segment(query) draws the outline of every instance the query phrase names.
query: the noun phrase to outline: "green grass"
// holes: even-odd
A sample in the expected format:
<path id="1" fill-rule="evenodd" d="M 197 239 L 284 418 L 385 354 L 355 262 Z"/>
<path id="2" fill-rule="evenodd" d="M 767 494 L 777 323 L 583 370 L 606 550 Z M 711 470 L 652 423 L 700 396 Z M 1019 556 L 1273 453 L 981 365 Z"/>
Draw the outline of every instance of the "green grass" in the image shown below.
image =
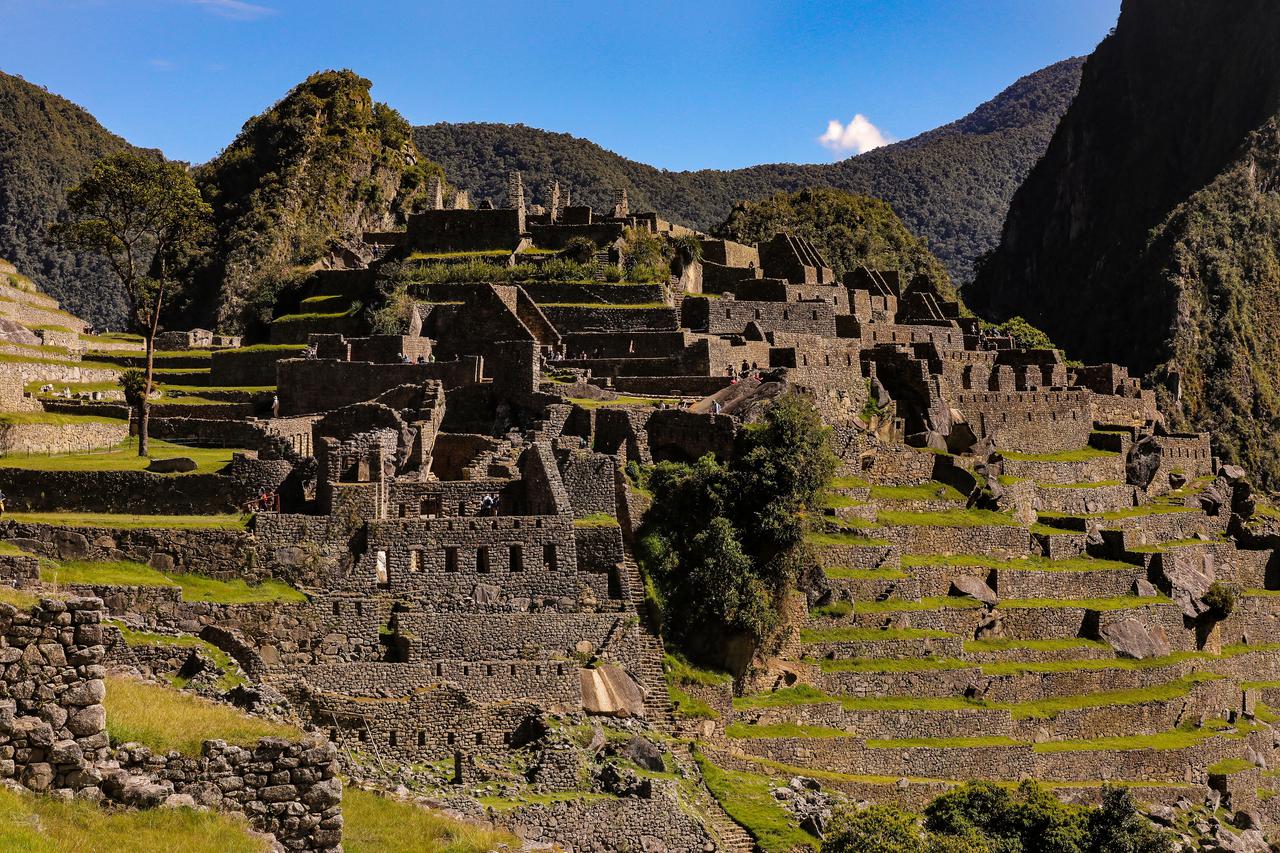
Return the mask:
<path id="1" fill-rule="evenodd" d="M 870 492 L 870 498 L 877 500 L 915 500 L 919 501 L 940 500 L 956 502 L 962 502 L 966 501 L 966 496 L 953 487 L 940 482 L 933 481 L 928 483 L 913 485 L 887 486 L 880 485 L 872 486 Z"/>
<path id="2" fill-rule="evenodd" d="M 1171 750 L 1191 747 L 1221 734 L 1220 730 L 1228 725 L 1222 721 L 1211 721 L 1202 728 L 1187 725 L 1173 730 L 1146 735 L 1129 735 L 1054 741 L 1035 744 L 1033 748 L 1035 752 L 1046 753 L 1116 750 L 1123 751 L 1151 749 L 1158 750 Z"/>
<path id="3" fill-rule="evenodd" d="M 771 794 L 774 784 L 767 776 L 720 768 L 695 749 L 694 755 L 708 789 L 730 817 L 744 827 L 765 853 L 791 853 L 797 849 L 816 849 L 817 841 L 798 827 L 795 821 Z"/>
<path id="4" fill-rule="evenodd" d="M 833 579 L 864 580 L 895 580 L 909 577 L 908 573 L 895 569 L 884 568 L 868 569 L 860 569 L 824 566 L 823 570 L 827 577 Z"/>
<path id="5" fill-rule="evenodd" d="M 303 312 L 279 316 L 270 321 L 274 325 L 286 325 L 344 319 L 355 315 L 356 309 L 352 306 L 344 310 L 329 312 Z"/>
<path id="6" fill-rule="evenodd" d="M 816 664 L 823 673 L 855 672 L 872 673 L 897 673 L 954 670 L 977 666 L 960 660 L 943 658 L 863 659 L 824 659 L 808 661 Z"/>
<path id="7" fill-rule="evenodd" d="M 112 529 L 135 529 L 146 528 L 244 530 L 249 516 L 225 514 L 217 515 L 145 515 L 94 513 L 34 512 L 6 512 L 4 517 L 21 523 L 66 526 L 100 527 Z"/>
<path id="8" fill-rule="evenodd" d="M 572 403 L 580 408 L 589 410 L 594 409 L 635 405 L 646 405 L 656 407 L 663 402 L 672 407 L 676 406 L 679 401 L 675 398 L 663 398 L 641 397 L 625 395 L 618 395 L 614 399 L 606 400 L 599 400 L 584 398 L 566 398 L 566 402 Z"/>
<path id="9" fill-rule="evenodd" d="M 14 853 L 173 853 L 264 853 L 269 849 L 266 838 L 251 833 L 247 821 L 243 816 L 191 809 L 108 810 L 86 801 L 61 802 L 52 798 L 0 788 L 0 849 Z"/>
<path id="10" fill-rule="evenodd" d="M 1004 662 L 981 665 L 983 674 L 989 676 L 1003 676 L 1105 670 L 1114 669 L 1136 671 L 1159 668 L 1195 660 L 1210 660 L 1215 656 L 1200 652 L 1178 652 L 1165 656 L 1139 660 L 1128 658 L 1094 658 L 1074 660 L 1035 662 Z"/>
<path id="11" fill-rule="evenodd" d="M 499 249 L 493 250 L 457 251 L 453 252 L 423 252 L 415 251 L 408 256 L 407 260 L 427 260 L 477 258 L 486 257 L 509 257 L 513 251 Z"/>
<path id="12" fill-rule="evenodd" d="M 1206 768 L 1206 772 L 1213 775 L 1227 775 L 1252 770 L 1255 765 L 1245 759 L 1239 758 L 1230 758 L 1218 761 Z"/>
<path id="13" fill-rule="evenodd" d="M 573 527 L 578 528 L 592 529 L 595 528 L 615 528 L 619 527 L 619 522 L 613 515 L 602 512 L 597 512 L 588 515 L 582 518 L 577 518 L 573 520 Z"/>
<path id="14" fill-rule="evenodd" d="M 1100 450 L 1092 447 L 1048 453 L 1024 453 L 1012 451 L 1002 451 L 1002 455 L 1007 459 L 1019 461 L 1050 462 L 1076 462 L 1104 458 L 1113 458 L 1120 455 L 1117 451 Z"/>
<path id="15" fill-rule="evenodd" d="M 831 493 L 824 493 L 819 499 L 819 507 L 826 509 L 833 509 L 850 508 L 862 506 L 866 506 L 868 502 L 850 497 L 846 495 Z"/>
<path id="16" fill-rule="evenodd" d="M 830 618 L 840 618 L 850 615 L 854 610 L 854 604 L 846 600 L 836 600 L 812 609 L 810 614 Z"/>
<path id="17" fill-rule="evenodd" d="M 805 540 L 810 544 L 817 547 L 828 546 L 850 546 L 883 547 L 893 544 L 888 541 L 870 536 L 861 531 L 847 528 L 838 530 L 809 531 L 805 535 Z"/>
<path id="18" fill-rule="evenodd" d="M 844 730 L 831 727 L 788 723 L 768 724 L 752 724 L 735 721 L 725 728 L 726 737 L 738 739 L 778 739 L 789 738 L 822 739 L 849 738 L 857 736 Z"/>
<path id="19" fill-rule="evenodd" d="M 420 853 L 424 851 L 439 851 L 443 853 L 484 853 L 506 846 L 513 850 L 520 849 L 520 841 L 505 831 L 491 829 L 455 820 L 441 813 L 409 803 L 399 801 L 353 787 L 347 787 L 343 793 L 343 845 L 347 853 Z"/>
<path id="20" fill-rule="evenodd" d="M 1106 599 L 1052 599 L 1048 598 L 1026 599 L 1010 599 L 1001 601 L 1001 607 L 1007 609 L 1073 608 L 1106 611 L 1129 609 L 1157 605 L 1172 604 L 1171 600 L 1162 594 L 1154 597 L 1124 596 Z"/>
<path id="21" fill-rule="evenodd" d="M 2 412 L 0 416 L 0 424 L 17 425 L 51 425 L 72 426 L 88 424 L 106 424 L 124 426 L 126 421 L 120 419 L 88 415 L 73 415 L 50 412 Z"/>
<path id="22" fill-rule="evenodd" d="M 1051 718 L 1064 711 L 1103 707 L 1137 705 L 1180 698 L 1184 696 L 1197 684 L 1219 679 L 1223 676 L 1205 672 L 1196 672 L 1172 681 L 1147 687 L 1102 691 L 1090 694 L 1067 696 L 1058 696 L 1036 701 L 1002 706 L 1008 709 L 1015 719 L 1044 719 Z"/>
<path id="23" fill-rule="evenodd" d="M 180 587 L 184 600 L 226 604 L 239 604 L 285 602 L 303 602 L 307 599 L 301 592 L 279 581 L 269 579 L 253 587 L 242 580 L 225 581 L 194 574 L 180 574 L 166 575 L 144 564 L 127 561 L 68 561 L 41 567 L 41 579 L 49 583 L 60 584 L 115 585 Z"/>
<path id="24" fill-rule="evenodd" d="M 151 460 L 184 457 L 192 459 L 198 466 L 193 473 L 213 473 L 228 465 L 236 449 L 188 447 L 151 438 L 150 445 L 150 457 L 138 457 L 136 440 L 131 440 L 110 450 L 56 455 L 25 454 L 0 456 L 0 467 L 44 471 L 114 471 L 145 470 Z M 177 474 L 156 476 L 182 476 Z"/>
<path id="25" fill-rule="evenodd" d="M 1140 567 L 1120 561 L 1081 556 L 1070 558 L 1050 559 L 1040 556 L 1008 559 L 975 555 L 933 555 L 905 554 L 900 557 L 903 567 L 960 566 L 1023 571 L 1076 571 L 1133 570 Z"/>
<path id="26" fill-rule="evenodd" d="M 1042 488 L 1067 489 L 1081 489 L 1122 486 L 1126 484 L 1119 480 L 1110 480 L 1108 481 L 1094 481 L 1063 483 L 1038 483 L 1037 485 Z"/>
<path id="27" fill-rule="evenodd" d="M 668 686 L 668 691 L 678 717 L 696 719 L 718 719 L 719 715 L 710 705 L 703 700 L 690 694 L 682 688 L 689 685 L 708 686 L 726 686 L 732 683 L 732 677 L 729 673 L 696 666 L 677 652 L 668 652 L 664 657 L 664 671 Z"/>
<path id="28" fill-rule="evenodd" d="M 954 596 L 927 597 L 916 600 L 902 600 L 888 599 L 880 601 L 858 601 L 855 605 L 855 613 L 883 613 L 929 611 L 949 608 L 954 609 L 973 609 L 983 607 L 982 602 L 966 597 Z"/>
<path id="29" fill-rule="evenodd" d="M 877 516 L 878 523 L 886 525 L 958 527 L 1003 526 L 1019 527 L 1019 523 L 1010 515 L 990 510 L 957 508 L 944 511 L 926 512 L 893 511 L 885 510 L 880 511 Z"/>
<path id="30" fill-rule="evenodd" d="M 59 358 L 35 356 L 21 356 L 5 353 L 0 353 L 0 363 L 37 364 L 72 366 L 84 368 L 110 370 L 120 370 L 118 365 L 102 361 L 91 360 L 73 361 L 67 358 Z M 38 351 L 48 351 L 55 348 L 39 348 Z"/>
<path id="31" fill-rule="evenodd" d="M 843 477 L 836 477 L 831 480 L 830 488 L 836 488 L 849 489 L 868 488 L 871 484 L 862 478 L 849 476 Z"/>
<path id="32" fill-rule="evenodd" d="M 34 593 L 5 586 L 0 586 L 0 602 L 8 604 L 21 609 L 29 609 L 38 603 L 39 597 Z"/>
<path id="33" fill-rule="evenodd" d="M 851 627 L 802 629 L 800 633 L 800 642 L 808 644 L 830 642 L 873 642 L 938 638 L 945 638 L 955 636 L 947 632 L 931 629 L 917 629 L 913 628 L 891 629 Z"/>
<path id="34" fill-rule="evenodd" d="M 977 653 L 1011 651 L 1057 651 L 1085 649 L 1089 648 L 1110 650 L 1110 646 L 1104 642 L 1079 638 L 1063 639 L 1018 640 L 1008 639 L 978 640 L 965 640 L 964 647 L 966 653 Z"/>
<path id="35" fill-rule="evenodd" d="M 906 711 L 961 710 L 985 706 L 981 703 L 957 696 L 945 697 L 876 696 L 855 697 L 834 696 L 807 685 L 798 685 L 766 693 L 737 697 L 733 701 L 733 707 L 738 710 L 753 710 L 830 703 L 839 703 L 846 711 Z"/>
<path id="36" fill-rule="evenodd" d="M 196 696 L 127 677 L 108 676 L 106 699 L 108 734 L 115 743 L 136 741 L 162 753 L 175 749 L 187 756 L 200 756 L 202 740 L 219 739 L 235 744 L 252 745 L 261 737 L 301 738 L 302 733 L 293 727 L 251 717 L 231 707 L 214 703 Z"/>
<path id="37" fill-rule="evenodd" d="M 893 739 L 870 739 L 866 741 L 867 748 L 886 749 L 908 748 L 917 747 L 955 749 L 1012 746 L 1019 746 L 1020 742 L 1010 738 L 1001 736 L 976 736 L 961 738 L 915 738 Z"/>

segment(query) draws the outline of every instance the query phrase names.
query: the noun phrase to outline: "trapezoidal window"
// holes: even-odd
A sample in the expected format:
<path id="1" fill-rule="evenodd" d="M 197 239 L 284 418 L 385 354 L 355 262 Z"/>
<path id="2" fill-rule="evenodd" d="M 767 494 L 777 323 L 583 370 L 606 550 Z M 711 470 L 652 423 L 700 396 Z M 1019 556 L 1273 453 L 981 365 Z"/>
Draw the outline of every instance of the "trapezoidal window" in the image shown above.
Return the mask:
<path id="1" fill-rule="evenodd" d="M 441 516 L 441 501 L 439 496 L 429 496 L 421 500 L 420 509 L 420 517 L 433 518 Z"/>
<path id="2" fill-rule="evenodd" d="M 421 561 L 422 551 L 419 549 L 410 549 L 408 553 L 408 572 L 417 574 L 421 569 Z"/>
<path id="3" fill-rule="evenodd" d="M 475 568 L 478 573 L 488 573 L 490 570 L 489 550 L 487 546 L 482 546 L 477 549 Z"/>
<path id="4" fill-rule="evenodd" d="M 389 583 L 387 557 L 387 552 L 379 549 L 376 553 L 376 566 L 375 571 L 376 577 L 376 581 L 379 586 L 387 586 Z"/>
<path id="5" fill-rule="evenodd" d="M 545 568 L 549 571 L 556 571 L 558 567 L 557 545 L 553 543 L 546 543 L 543 549 L 543 560 Z"/>
<path id="6" fill-rule="evenodd" d="M 517 544 L 509 545 L 509 571 L 514 572 L 518 572 L 523 571 L 523 559 L 522 546 Z"/>
<path id="7" fill-rule="evenodd" d="M 458 572 L 458 549 L 455 547 L 445 547 L 445 572 Z"/>

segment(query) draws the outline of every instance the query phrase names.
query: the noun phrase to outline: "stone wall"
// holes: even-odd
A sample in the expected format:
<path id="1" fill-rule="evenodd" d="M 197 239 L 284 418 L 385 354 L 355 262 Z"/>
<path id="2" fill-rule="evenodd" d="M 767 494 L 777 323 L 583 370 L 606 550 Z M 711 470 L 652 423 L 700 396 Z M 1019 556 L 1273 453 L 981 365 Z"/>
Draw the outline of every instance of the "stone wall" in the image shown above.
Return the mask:
<path id="1" fill-rule="evenodd" d="M 13 779 L 36 792 L 56 792 L 66 796 L 97 785 L 98 780 L 91 767 L 106 758 L 109 744 L 106 729 L 106 711 L 101 703 L 105 695 L 101 616 L 102 601 L 89 598 L 64 601 L 43 598 L 39 605 L 25 611 L 0 602 L 0 660 L 4 665 L 0 678 L 5 698 L 0 698 L 0 777 Z"/>
<path id="2" fill-rule="evenodd" d="M 286 359 L 278 362 L 280 414 L 284 416 L 330 411 L 355 403 L 371 400 L 386 391 L 404 384 L 420 385 L 431 380 L 442 381 L 447 390 L 480 381 L 481 364 L 477 357 L 465 357 L 457 361 L 420 364 L 382 364 L 315 359 Z"/>
<path id="3" fill-rule="evenodd" d="M 705 850 L 712 839 L 707 831 L 683 806 L 683 801 L 673 784 L 658 783 L 651 798 L 620 798 L 564 801 L 542 805 L 527 806 L 500 813 L 497 820 L 520 837 L 536 844 L 544 844 L 551 841 L 572 846 L 572 850 L 594 853 L 622 850 L 643 851 L 682 851 Z"/>
<path id="4" fill-rule="evenodd" d="M 142 773 L 167 782 L 176 794 L 189 796 L 195 804 L 245 815 L 255 830 L 271 834 L 287 850 L 338 853 L 341 849 L 343 818 L 341 807 L 342 788 L 335 747 L 322 737 L 314 737 L 298 742 L 277 738 L 262 738 L 254 749 L 236 746 L 218 740 L 204 741 L 200 758 L 171 753 L 163 757 L 136 743 L 115 753 L 122 769 L 105 774 L 103 785 L 109 793 L 128 773 Z"/>
<path id="5" fill-rule="evenodd" d="M 88 451 L 114 447 L 124 442 L 130 434 L 127 421 L 86 420 L 69 423 L 0 423 L 0 454 L 13 453 L 56 454 Z"/>
<path id="6" fill-rule="evenodd" d="M 1037 453 L 1086 447 L 1093 425 L 1090 391 L 1026 392 L 969 392 L 956 394 L 950 402 L 964 414 L 970 426 L 979 437 L 989 436 L 994 438 L 1001 449 Z"/>
<path id="7" fill-rule="evenodd" d="M 541 308 L 546 317 L 562 336 L 580 332 L 611 330 L 622 332 L 641 331 L 674 331 L 680 326 L 673 308 L 571 306 L 543 304 Z"/>
<path id="8" fill-rule="evenodd" d="M 210 384 L 219 387 L 252 387 L 273 386 L 277 385 L 276 365 L 279 360 L 300 357 L 305 349 L 304 345 L 284 346 L 225 350 L 213 352 L 210 361 Z"/>
<path id="9" fill-rule="evenodd" d="M 59 559 L 130 560 L 151 564 L 162 571 L 192 572 L 223 579 L 254 578 L 254 573 L 248 570 L 247 556 L 253 549 L 252 536 L 247 531 L 170 528 L 135 528 L 78 527 L 17 522 L 0 518 L 0 540 L 22 540 L 19 544 L 42 555 Z"/>

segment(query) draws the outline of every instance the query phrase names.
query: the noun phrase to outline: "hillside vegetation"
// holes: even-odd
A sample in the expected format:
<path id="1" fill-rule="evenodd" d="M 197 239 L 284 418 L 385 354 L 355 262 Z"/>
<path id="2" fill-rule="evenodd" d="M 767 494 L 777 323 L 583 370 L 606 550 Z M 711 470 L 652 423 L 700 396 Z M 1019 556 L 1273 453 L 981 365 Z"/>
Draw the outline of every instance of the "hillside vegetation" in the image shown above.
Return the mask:
<path id="1" fill-rule="evenodd" d="M 112 153 L 131 148 L 126 141 L 104 129 L 89 113 L 69 101 L 18 77 L 0 73 L 0 256 L 14 263 L 21 272 L 38 281 L 44 290 L 62 303 L 65 309 L 98 325 L 122 326 L 126 308 L 119 284 L 103 260 L 87 253 L 77 253 L 52 246 L 48 241 L 48 226 L 66 210 L 65 192 L 85 177 L 96 160 Z"/>
<path id="2" fill-rule="evenodd" d="M 541 201 L 551 181 L 558 180 L 572 191 L 574 201 L 602 210 L 612 209 L 618 189 L 627 188 L 633 209 L 652 209 L 683 224 L 708 230 L 724 220 L 738 200 L 759 200 L 781 191 L 791 192 L 807 187 L 832 187 L 887 200 L 913 233 L 924 237 L 958 283 L 970 279 L 974 259 L 995 247 L 1010 197 L 1042 153 L 1077 89 L 1082 59 L 1068 59 L 1024 77 L 962 119 L 913 138 L 833 164 L 769 164 L 734 170 L 665 171 L 624 158 L 586 140 L 519 125 L 479 123 L 437 124 L 414 128 L 415 141 L 424 154 L 442 166 L 458 186 L 470 188 L 474 199 L 503 200 L 508 172 L 519 169 L 535 201 Z"/>
<path id="3" fill-rule="evenodd" d="M 193 263 L 192 271 L 201 281 L 206 303 L 193 306 L 195 317 L 210 318 L 221 329 L 240 329 L 260 319 L 274 301 L 274 295 L 288 280 L 306 269 L 324 265 L 332 249 L 359 237 L 362 231 L 394 228 L 425 194 L 430 175 L 441 175 L 440 168 L 422 160 L 413 144 L 409 125 L 395 110 L 370 98 L 370 81 L 346 70 L 320 72 L 307 78 L 270 109 L 248 121 L 239 135 L 217 158 L 197 169 L 197 183 L 214 209 L 218 236 Z"/>
<path id="4" fill-rule="evenodd" d="M 767 240 L 775 234 L 784 231 L 808 238 L 817 247 L 838 277 L 863 265 L 880 270 L 899 270 L 904 285 L 918 276 L 925 276 L 935 292 L 949 299 L 955 299 L 955 291 L 945 268 L 920 239 L 911 234 L 885 201 L 838 190 L 818 188 L 791 193 L 780 193 L 757 202 L 743 202 L 736 206 L 726 221 L 716 229 L 717 233 L 740 242 L 753 243 Z"/>
<path id="5" fill-rule="evenodd" d="M 1271 488 L 1280 485 L 1280 388 L 1280 335 L 1280 139 L 1280 18 L 1265 0 L 1240 2 L 1229 16 L 1191 0 L 1125 0 L 1117 28 L 1088 61 L 1079 93 L 1042 161 L 1015 195 L 999 249 L 966 295 L 972 307 L 993 319 L 1022 315 L 1077 357 L 1090 361 L 1118 361 L 1139 372 L 1151 372 L 1160 385 L 1162 408 L 1174 427 L 1211 430 L 1217 451 L 1255 471 Z"/>

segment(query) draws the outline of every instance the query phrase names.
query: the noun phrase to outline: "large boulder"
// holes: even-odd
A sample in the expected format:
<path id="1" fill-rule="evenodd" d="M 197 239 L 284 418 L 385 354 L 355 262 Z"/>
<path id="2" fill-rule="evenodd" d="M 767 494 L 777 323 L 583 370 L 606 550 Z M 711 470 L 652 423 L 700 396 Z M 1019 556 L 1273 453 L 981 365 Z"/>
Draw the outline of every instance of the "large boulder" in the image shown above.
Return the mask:
<path id="1" fill-rule="evenodd" d="M 146 470 L 153 473 L 186 473 L 196 470 L 197 465 L 193 459 L 186 457 L 174 457 L 163 459 L 152 459 Z"/>
<path id="2" fill-rule="evenodd" d="M 1188 618 L 1196 619 L 1211 609 L 1204 601 L 1204 596 L 1215 579 L 1215 567 L 1213 554 L 1208 551 L 1201 552 L 1185 548 L 1180 548 L 1161 554 L 1159 562 L 1164 586 L 1168 588 L 1170 596 Z"/>
<path id="3" fill-rule="evenodd" d="M 622 668 L 611 664 L 603 664 L 593 668 L 579 670 L 583 707 L 586 713 L 620 717 L 643 717 L 645 713 L 644 692 L 638 683 Z"/>
<path id="4" fill-rule="evenodd" d="M 997 595 L 984 581 L 977 577 L 969 575 L 963 575 L 952 580 L 949 594 L 953 596 L 966 596 L 981 602 L 989 607 L 995 607 L 999 600 Z"/>
<path id="5" fill-rule="evenodd" d="M 646 738 L 638 735 L 630 740 L 622 750 L 622 755 L 644 769 L 652 771 L 661 772 L 665 770 L 662 750 Z"/>
<path id="6" fill-rule="evenodd" d="M 1130 617 L 1120 621 L 1106 625 L 1100 632 L 1101 639 L 1109 644 L 1119 656 L 1140 660 L 1148 658 L 1167 656 L 1171 650 L 1166 636 L 1161 628 L 1150 629 L 1134 618 Z"/>
<path id="7" fill-rule="evenodd" d="M 1130 449 L 1126 458 L 1126 482 L 1144 489 L 1150 485 L 1160 467 L 1163 453 L 1162 446 L 1153 435 L 1143 435 Z"/>

